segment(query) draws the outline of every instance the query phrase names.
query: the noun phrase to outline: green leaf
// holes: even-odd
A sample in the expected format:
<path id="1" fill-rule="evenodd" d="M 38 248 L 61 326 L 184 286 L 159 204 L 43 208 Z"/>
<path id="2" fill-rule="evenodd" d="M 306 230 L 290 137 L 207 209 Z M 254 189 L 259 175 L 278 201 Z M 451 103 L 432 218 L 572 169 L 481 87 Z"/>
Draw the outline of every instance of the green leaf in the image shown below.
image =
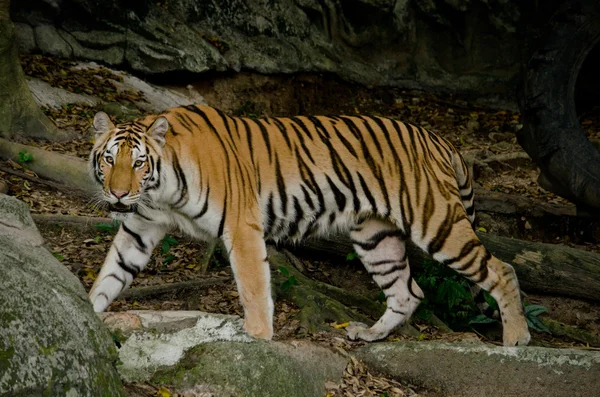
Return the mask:
<path id="1" fill-rule="evenodd" d="M 281 284 L 281 289 L 284 291 L 286 291 L 290 289 L 291 287 L 290 281 L 288 279 Z"/>
<path id="2" fill-rule="evenodd" d="M 104 232 L 114 232 L 115 230 L 114 224 L 104 223 L 100 223 L 93 226 L 98 230 Z"/>
<path id="3" fill-rule="evenodd" d="M 483 324 L 494 323 L 498 321 L 483 314 L 479 314 L 470 320 L 468 324 L 470 325 L 475 324 Z"/>
<path id="4" fill-rule="evenodd" d="M 163 259 L 163 264 L 168 264 L 172 262 L 176 257 L 173 255 L 169 255 Z"/>
<path id="5" fill-rule="evenodd" d="M 19 160 L 17 160 L 21 163 L 25 163 L 29 162 L 33 160 L 33 156 L 30 154 L 25 150 L 19 152 L 18 155 Z"/>
<path id="6" fill-rule="evenodd" d="M 285 277 L 289 277 L 289 272 L 285 267 L 281 266 L 279 266 L 278 269 Z"/>
<path id="7" fill-rule="evenodd" d="M 545 307 L 540 305 L 527 305 L 525 308 L 525 312 L 526 316 L 531 316 L 536 317 L 545 312 L 549 310 Z"/>
<path id="8" fill-rule="evenodd" d="M 167 254 L 170 250 L 171 247 L 179 243 L 178 242 L 178 241 L 169 235 L 167 235 L 163 238 L 161 246 L 161 252 L 163 255 Z"/>
<path id="9" fill-rule="evenodd" d="M 526 318 L 528 326 L 534 330 L 540 332 L 544 332 L 550 334 L 552 334 L 551 333 L 547 326 L 537 317 L 532 317 L 528 316 Z"/>
<path id="10" fill-rule="evenodd" d="M 498 305 L 494 297 L 488 292 L 484 290 L 483 289 L 484 298 L 489 307 L 494 310 L 499 310 L 499 309 Z"/>
<path id="11" fill-rule="evenodd" d="M 287 281 L 291 284 L 289 285 L 297 285 L 299 284 L 295 277 L 294 276 L 290 276 Z"/>
<path id="12" fill-rule="evenodd" d="M 359 255 L 355 252 L 350 252 L 352 253 L 347 254 L 346 259 L 346 261 L 351 261 L 357 258 L 358 256 Z"/>

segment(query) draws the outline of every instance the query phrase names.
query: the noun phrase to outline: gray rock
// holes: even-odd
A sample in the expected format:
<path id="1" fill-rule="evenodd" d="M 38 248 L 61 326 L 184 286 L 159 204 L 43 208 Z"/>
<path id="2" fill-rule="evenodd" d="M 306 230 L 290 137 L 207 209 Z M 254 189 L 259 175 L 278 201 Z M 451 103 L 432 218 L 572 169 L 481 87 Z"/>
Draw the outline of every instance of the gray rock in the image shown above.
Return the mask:
<path id="1" fill-rule="evenodd" d="M 79 281 L 42 246 L 43 240 L 31 218 L 26 205 L 14 198 L 0 194 L 0 265 L 3 274 L 0 280 L 0 381 L 0 396 L 121 396 L 123 392 L 119 377 L 115 369 L 116 351 L 112 338 L 93 311 L 85 292 Z"/>
<path id="2" fill-rule="evenodd" d="M 371 368 L 400 379 L 457 397 L 524 396 L 533 397 L 588 396 L 597 395 L 600 387 L 600 356 L 599 352 L 570 349 L 555 349 L 536 347 L 498 347 L 490 345 L 480 345 L 432 342 L 400 342 L 396 343 L 376 343 L 363 346 L 354 352 L 358 358 Z"/>
<path id="3" fill-rule="evenodd" d="M 35 37 L 38 49 L 44 54 L 60 58 L 70 58 L 73 52 L 71 47 L 62 37 L 54 26 L 48 25 L 43 25 L 41 26 L 37 26 L 34 30 Z"/>
<path id="4" fill-rule="evenodd" d="M 491 2 L 484 0 L 334 0 L 325 2 L 314 0 L 284 0 L 276 2 L 253 0 L 170 0 L 167 8 L 152 2 L 101 2 L 94 0 L 79 0 L 75 2 L 64 2 L 48 16 L 43 9 L 30 9 L 17 3 L 14 8 L 16 20 L 33 21 L 38 14 L 57 21 L 63 38 L 72 48 L 75 57 L 129 68 L 142 73 L 236 71 L 248 70 L 260 73 L 295 73 L 299 72 L 334 73 L 345 79 L 371 86 L 390 86 L 455 93 L 472 93 L 479 98 L 511 97 L 520 63 L 521 33 L 516 27 L 524 25 L 520 19 L 520 5 L 513 1 Z"/>
<path id="5" fill-rule="evenodd" d="M 152 383 L 172 385 L 185 394 L 194 391 L 211 392 L 220 397 L 251 397 L 255 396 L 268 397 L 308 397 L 323 396 L 325 392 L 325 382 L 330 381 L 338 383 L 347 364 L 347 359 L 309 342 L 301 341 L 294 344 L 259 341 L 253 343 L 227 342 L 218 342 L 199 345 L 189 350 L 179 364 L 173 369 L 158 371 L 152 379 Z"/>
<path id="6" fill-rule="evenodd" d="M 144 311 L 130 311 L 125 313 L 104 313 L 104 321 L 112 331 L 124 336 L 119 353 L 120 362 L 119 371 L 126 381 L 149 381 L 155 384 L 167 384 L 183 393 L 214 393 L 207 395 L 230 396 L 318 396 L 324 394 L 324 385 L 327 380 L 339 382 L 347 363 L 347 358 L 307 341 L 281 342 L 255 341 L 242 330 L 242 320 L 238 317 L 192 311 L 164 312 Z"/>
<path id="7" fill-rule="evenodd" d="M 37 47 L 33 28 L 29 25 L 24 23 L 14 23 L 15 31 L 17 38 L 19 50 L 19 54 L 29 54 L 34 52 Z"/>

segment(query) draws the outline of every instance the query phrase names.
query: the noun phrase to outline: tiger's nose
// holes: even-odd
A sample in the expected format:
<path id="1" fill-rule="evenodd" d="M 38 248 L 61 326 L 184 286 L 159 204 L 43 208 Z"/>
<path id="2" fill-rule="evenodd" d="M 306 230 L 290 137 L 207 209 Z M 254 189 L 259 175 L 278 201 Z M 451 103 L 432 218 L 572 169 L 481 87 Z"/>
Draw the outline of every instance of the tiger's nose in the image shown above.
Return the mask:
<path id="1" fill-rule="evenodd" d="M 115 197 L 119 199 L 125 196 L 129 193 L 128 191 L 120 190 L 111 190 L 111 192 Z"/>

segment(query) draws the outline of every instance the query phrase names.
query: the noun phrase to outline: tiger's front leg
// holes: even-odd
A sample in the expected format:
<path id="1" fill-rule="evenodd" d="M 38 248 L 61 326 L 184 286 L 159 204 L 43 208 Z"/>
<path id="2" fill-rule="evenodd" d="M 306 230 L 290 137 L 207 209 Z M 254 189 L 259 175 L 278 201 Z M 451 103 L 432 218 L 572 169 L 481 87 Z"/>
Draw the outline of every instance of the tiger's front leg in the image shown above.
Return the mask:
<path id="1" fill-rule="evenodd" d="M 225 233 L 222 238 L 229 254 L 229 258 L 234 275 L 241 302 L 244 309 L 244 329 L 253 337 L 270 340 L 273 335 L 273 319 L 274 305 L 271 293 L 270 270 L 265 242 L 261 231 L 256 228 L 246 226 L 238 228 L 232 233 Z"/>
<path id="2" fill-rule="evenodd" d="M 164 226 L 150 223 L 142 220 L 134 216 L 123 223 L 114 239 L 101 270 L 90 291 L 89 296 L 95 312 L 103 312 L 121 292 L 129 286 L 137 274 L 142 271 L 147 264 L 154 248 L 167 232 Z"/>

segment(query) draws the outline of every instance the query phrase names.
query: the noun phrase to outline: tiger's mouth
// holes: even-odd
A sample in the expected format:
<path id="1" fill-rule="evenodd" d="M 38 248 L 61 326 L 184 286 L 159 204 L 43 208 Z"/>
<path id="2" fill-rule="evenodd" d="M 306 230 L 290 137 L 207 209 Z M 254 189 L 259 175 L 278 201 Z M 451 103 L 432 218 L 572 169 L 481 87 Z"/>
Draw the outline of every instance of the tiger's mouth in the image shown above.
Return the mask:
<path id="1" fill-rule="evenodd" d="M 132 205 L 126 205 L 122 203 L 118 202 L 119 203 L 111 204 L 108 209 L 112 212 L 125 213 L 130 213 L 134 211 L 134 206 Z"/>

